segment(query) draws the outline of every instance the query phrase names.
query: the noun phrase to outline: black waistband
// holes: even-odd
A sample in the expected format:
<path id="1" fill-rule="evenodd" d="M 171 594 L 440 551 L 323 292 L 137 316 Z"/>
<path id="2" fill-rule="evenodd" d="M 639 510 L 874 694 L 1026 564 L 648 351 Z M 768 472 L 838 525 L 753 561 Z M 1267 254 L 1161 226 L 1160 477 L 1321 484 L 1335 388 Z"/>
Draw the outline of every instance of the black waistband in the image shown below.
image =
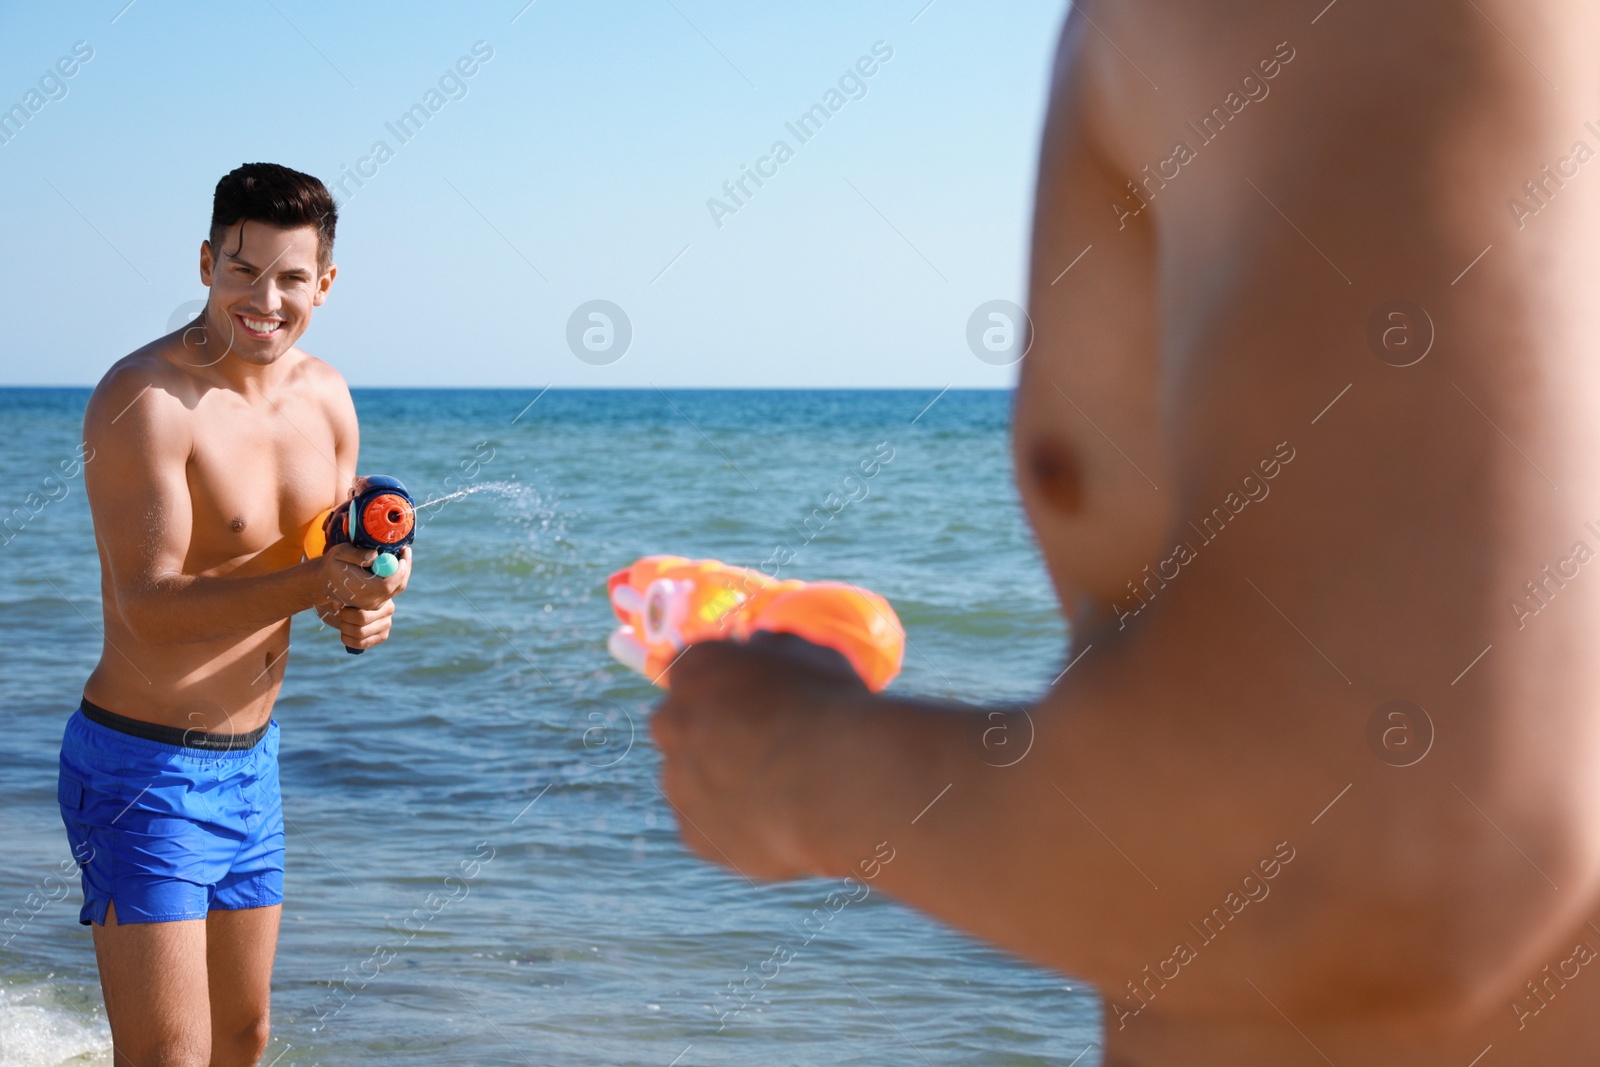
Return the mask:
<path id="1" fill-rule="evenodd" d="M 218 734 L 195 728 L 185 729 L 129 718 L 109 711 L 83 698 L 79 709 L 85 717 L 99 725 L 119 732 L 151 741 L 176 746 L 214 751 L 233 751 L 253 748 L 263 739 L 271 721 L 248 733 L 232 734 Z"/>

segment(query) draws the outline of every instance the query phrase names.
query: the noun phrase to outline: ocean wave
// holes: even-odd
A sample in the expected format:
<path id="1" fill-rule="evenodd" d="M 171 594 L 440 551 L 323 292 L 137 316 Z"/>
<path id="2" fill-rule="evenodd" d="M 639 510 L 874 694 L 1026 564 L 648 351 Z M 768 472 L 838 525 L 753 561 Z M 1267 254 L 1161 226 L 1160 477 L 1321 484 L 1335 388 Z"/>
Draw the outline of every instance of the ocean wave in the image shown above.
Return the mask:
<path id="1" fill-rule="evenodd" d="M 0 1064 L 13 1067 L 108 1067 L 112 1065 L 110 1031 L 103 1017 L 93 1014 L 70 993 L 47 982 L 22 985 L 0 986 Z"/>

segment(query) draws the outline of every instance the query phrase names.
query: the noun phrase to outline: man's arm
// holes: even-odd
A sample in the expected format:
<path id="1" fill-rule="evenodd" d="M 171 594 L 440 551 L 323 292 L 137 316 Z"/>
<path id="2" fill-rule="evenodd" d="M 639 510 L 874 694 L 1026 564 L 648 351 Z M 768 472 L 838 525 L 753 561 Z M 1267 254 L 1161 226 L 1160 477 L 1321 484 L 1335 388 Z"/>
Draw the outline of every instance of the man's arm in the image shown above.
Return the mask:
<path id="1" fill-rule="evenodd" d="M 346 603 L 374 609 L 402 587 L 403 574 L 379 580 L 362 568 L 373 554 L 340 545 L 323 557 L 267 574 L 238 577 L 185 574 L 193 520 L 186 468 L 194 443 L 184 402 L 144 374 L 125 369 L 108 378 L 92 399 L 85 420 L 85 440 L 100 462 L 85 467 L 86 484 L 97 535 L 104 552 L 119 615 L 140 639 L 156 643 L 200 642 L 255 632 L 308 608 L 335 588 Z"/>
<path id="2" fill-rule="evenodd" d="M 343 643 L 352 648 L 367 649 L 386 641 L 390 633 L 395 606 L 391 598 L 375 605 L 359 606 L 334 583 L 324 588 L 313 607 L 322 622 L 340 632 Z M 309 365 L 317 376 L 316 385 L 334 432 L 335 456 L 341 483 L 351 485 L 353 493 L 361 490 L 356 474 L 359 454 L 359 423 L 348 387 L 339 372 L 319 360 L 309 359 Z M 412 551 L 408 546 L 401 553 L 403 575 L 396 575 L 397 592 L 403 590 L 409 578 Z"/>
<path id="3" fill-rule="evenodd" d="M 1228 757 L 1165 720 L 1186 710 L 1181 705 L 1145 706 L 1152 693 L 1119 679 L 1122 697 L 1086 683 L 1097 664 L 1085 661 L 1075 668 L 1069 709 L 1064 690 L 1025 712 L 1007 712 L 870 695 L 846 672 L 821 670 L 773 642 L 696 645 L 674 663 L 671 692 L 651 725 L 665 756 L 662 789 L 680 815 L 681 833 L 694 850 L 751 878 L 854 877 L 990 943 L 1112 989 L 1170 951 L 1189 919 L 1197 919 L 1293 829 L 1248 800 L 1244 752 Z M 1192 825 L 1201 810 L 1230 813 L 1211 828 Z M 1172 842 L 1194 840 L 1197 854 L 1174 861 Z M 998 728 L 1008 735 L 1004 748 L 984 745 Z M 1099 656 L 1101 671 L 1124 655 Z"/>
<path id="4" fill-rule="evenodd" d="M 1147 981 L 1146 967 L 1172 970 L 1180 943 L 1206 957 L 1201 974 L 1166 991 L 1166 1004 L 1225 1017 L 1270 1013 L 1245 980 L 1259 984 L 1285 1012 L 1304 1022 L 1349 1019 L 1378 1005 L 1395 1017 L 1503 1010 L 1506 959 L 1470 894 L 1518 874 L 1494 852 L 1494 832 L 1466 805 L 1418 804 L 1414 782 L 1350 746 L 1351 727 L 1370 711 L 1306 663 L 1270 662 L 1259 651 L 1285 644 L 1268 608 L 1243 625 L 1217 625 L 1217 588 L 1196 575 L 1191 603 L 1137 634 L 1103 639 L 1037 706 L 1008 712 L 868 694 L 860 683 L 764 643 L 694 645 L 673 666 L 671 692 L 651 723 L 663 756 L 662 787 L 689 848 L 752 879 L 850 877 L 1024 959 L 1079 977 L 1137 1008 L 1127 984 Z M 985 745 L 998 727 L 1007 731 L 1007 746 Z M 1545 864 L 1558 880 L 1571 869 Z"/>

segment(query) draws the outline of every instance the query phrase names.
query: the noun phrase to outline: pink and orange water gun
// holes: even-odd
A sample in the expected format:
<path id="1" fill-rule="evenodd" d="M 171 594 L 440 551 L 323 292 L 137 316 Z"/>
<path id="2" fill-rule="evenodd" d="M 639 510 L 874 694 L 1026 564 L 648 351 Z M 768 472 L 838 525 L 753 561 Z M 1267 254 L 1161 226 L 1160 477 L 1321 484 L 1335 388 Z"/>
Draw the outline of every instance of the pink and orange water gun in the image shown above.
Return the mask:
<path id="1" fill-rule="evenodd" d="M 754 631 L 789 633 L 840 652 L 872 691 L 880 691 L 900 672 L 905 644 L 904 631 L 891 605 L 880 595 L 845 583 L 770 579 L 762 573 L 709 560 L 693 560 L 675 556 L 648 556 L 611 575 L 607 583 L 611 604 L 621 623 L 608 640 L 608 650 L 619 661 L 665 688 L 669 666 L 687 645 L 708 640 L 747 640 Z"/>

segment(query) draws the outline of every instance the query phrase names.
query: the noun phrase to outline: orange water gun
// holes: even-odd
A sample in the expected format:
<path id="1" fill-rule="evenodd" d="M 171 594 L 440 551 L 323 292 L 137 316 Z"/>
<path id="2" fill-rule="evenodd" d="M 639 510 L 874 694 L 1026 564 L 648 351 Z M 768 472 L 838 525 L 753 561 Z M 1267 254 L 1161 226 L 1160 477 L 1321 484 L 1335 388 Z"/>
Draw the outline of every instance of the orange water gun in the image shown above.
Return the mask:
<path id="1" fill-rule="evenodd" d="M 415 540 L 417 524 L 413 500 L 401 482 L 392 477 L 375 475 L 362 478 L 359 489 L 347 503 L 334 506 L 317 515 L 304 533 L 303 548 L 307 560 L 320 557 L 332 546 L 349 542 L 361 549 L 374 550 L 377 554 L 367 569 L 381 578 L 391 577 L 399 571 L 399 552 Z M 364 650 L 346 645 L 346 653 L 360 655 Z"/>
<path id="2" fill-rule="evenodd" d="M 906 639 L 900 621 L 887 601 L 877 594 L 846 583 L 770 579 L 761 573 L 711 560 L 692 560 L 676 556 L 648 556 L 609 576 L 609 598 L 621 625 L 611 633 L 607 649 L 620 662 L 665 688 L 669 666 L 686 646 L 705 640 L 746 640 L 756 631 L 790 633 L 840 652 L 872 691 L 882 690 L 900 671 Z"/>

